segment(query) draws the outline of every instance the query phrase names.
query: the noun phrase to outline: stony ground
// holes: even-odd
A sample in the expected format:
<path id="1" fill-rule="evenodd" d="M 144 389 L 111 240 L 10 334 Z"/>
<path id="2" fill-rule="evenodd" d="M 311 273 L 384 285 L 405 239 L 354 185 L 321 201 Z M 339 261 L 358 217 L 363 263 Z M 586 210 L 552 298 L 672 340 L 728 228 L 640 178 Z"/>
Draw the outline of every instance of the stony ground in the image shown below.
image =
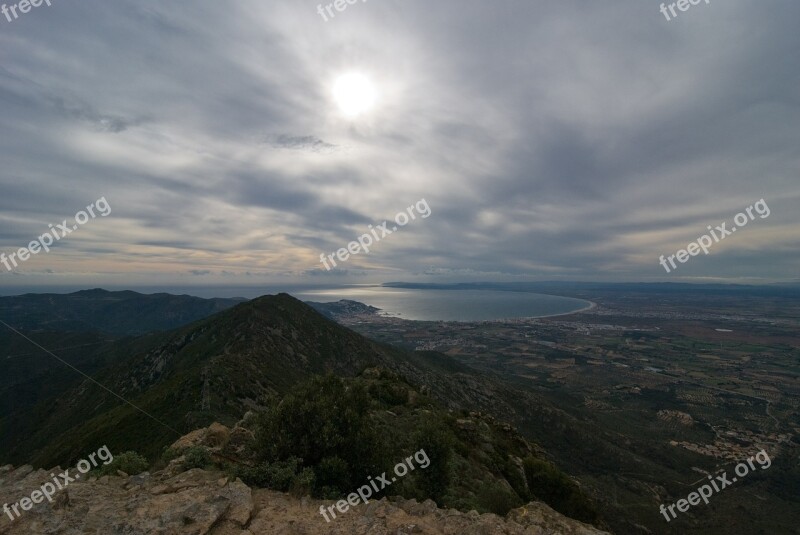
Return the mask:
<path id="1" fill-rule="evenodd" d="M 6 514 L 0 520 L 0 535 L 52 534 L 57 535 L 250 535 L 359 534 L 370 535 L 431 534 L 598 535 L 604 533 L 582 523 L 566 518 L 541 503 L 533 503 L 511 512 L 504 518 L 489 514 L 466 513 L 439 509 L 430 501 L 424 503 L 398 498 L 383 499 L 353 508 L 328 524 L 319 512 L 320 507 L 331 503 L 259 489 L 253 490 L 239 480 L 232 480 L 220 472 L 195 469 L 181 473 L 169 469 L 149 475 L 106 477 L 74 482 L 54 497 L 53 503 L 43 502 L 12 522 Z M 7 466 L 0 469 L 0 502 L 14 504 L 49 480 L 51 471 L 35 471 L 28 467 L 14 468 Z"/>

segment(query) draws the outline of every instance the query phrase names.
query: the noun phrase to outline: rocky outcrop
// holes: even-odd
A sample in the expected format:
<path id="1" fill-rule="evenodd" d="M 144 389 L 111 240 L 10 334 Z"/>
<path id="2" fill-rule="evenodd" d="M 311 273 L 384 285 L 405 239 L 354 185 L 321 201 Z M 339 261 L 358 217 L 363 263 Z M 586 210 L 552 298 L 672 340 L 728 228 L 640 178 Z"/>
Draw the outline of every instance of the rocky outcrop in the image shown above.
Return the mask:
<path id="1" fill-rule="evenodd" d="M 438 509 L 432 501 L 420 503 L 400 498 L 386 498 L 357 506 L 327 523 L 319 511 L 321 506 L 329 506 L 333 503 L 304 498 L 299 499 L 286 494 L 260 489 L 251 489 L 238 479 L 234 480 L 219 472 L 195 469 L 175 475 L 162 472 L 125 477 L 106 477 L 75 481 L 55 496 L 54 503 L 42 502 L 12 522 L 6 514 L 0 521 L 0 535 L 50 534 L 54 535 L 103 534 L 147 535 L 287 535 L 335 534 L 394 535 L 406 534 L 547 535 L 600 535 L 604 532 L 561 515 L 544 504 L 536 502 L 512 511 L 504 518 L 491 514 Z M 34 471 L 27 466 L 15 470 L 10 467 L 0 468 L 0 501 L 13 504 L 49 479 L 49 471 Z"/>
<path id="2" fill-rule="evenodd" d="M 52 504 L 45 500 L 28 511 L 20 510 L 21 516 L 12 521 L 6 513 L 0 520 L 0 535 L 55 534 L 74 535 L 87 533 L 118 534 L 198 535 L 216 533 L 242 533 L 253 517 L 254 503 L 251 489 L 239 480 L 232 480 L 221 473 L 194 469 L 171 477 L 164 473 L 144 474 L 133 476 L 91 478 L 72 482 L 55 496 Z M 14 470 L 6 467 L 0 477 L 0 502 L 13 504 L 37 490 L 43 483 L 51 480 L 48 474 L 62 471 L 31 471 L 29 466 Z"/>
<path id="3" fill-rule="evenodd" d="M 384 498 L 354 507 L 327 520 L 320 513 L 320 508 L 333 506 L 335 502 L 315 500 L 262 489 L 252 489 L 241 481 L 216 470 L 192 469 L 184 472 L 182 453 L 191 448 L 204 448 L 212 455 L 234 454 L 241 446 L 238 442 L 252 439 L 252 433 L 244 427 L 248 423 L 246 418 L 232 429 L 216 423 L 188 434 L 174 443 L 170 448 L 178 455 L 162 471 L 129 476 L 119 471 L 117 476 L 89 477 L 75 480 L 53 497 L 53 502 L 43 501 L 13 520 L 4 514 L 0 520 L 0 535 L 81 535 L 85 534 L 140 535 L 313 535 L 319 534 L 356 535 L 604 535 L 603 531 L 564 516 L 542 503 L 534 502 L 510 512 L 505 518 L 492 514 L 441 509 L 431 500 L 420 503 L 398 497 Z M 53 478 L 49 475 L 63 472 L 60 468 L 46 471 L 24 466 L 16 469 L 7 465 L 0 468 L 0 503 L 15 504 Z M 465 420 L 465 425 L 470 426 L 475 422 Z"/>

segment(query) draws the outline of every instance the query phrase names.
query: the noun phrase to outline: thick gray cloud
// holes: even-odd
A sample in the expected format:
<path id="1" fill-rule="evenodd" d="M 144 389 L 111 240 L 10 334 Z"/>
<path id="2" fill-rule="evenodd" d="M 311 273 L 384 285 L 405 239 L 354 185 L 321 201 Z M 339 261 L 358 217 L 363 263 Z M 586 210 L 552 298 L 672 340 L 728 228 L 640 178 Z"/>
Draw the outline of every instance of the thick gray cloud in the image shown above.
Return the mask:
<path id="1" fill-rule="evenodd" d="M 81 227 L 50 252 L 33 257 L 12 274 L 0 268 L 0 284 L 160 284 L 187 280 L 230 283 L 331 281 L 580 279 L 585 280 L 720 280 L 754 282 L 798 279 L 800 137 L 800 36 L 795 30 L 800 4 L 779 0 L 763 5 L 737 0 L 696 5 L 668 23 L 658 10 L 660 2 L 625 0 L 613 3 L 561 2 L 373 0 L 355 3 L 325 23 L 314 2 L 279 0 L 210 1 L 88 0 L 37 7 L 10 23 L 0 16 L 0 151 L 4 161 L 0 174 L 0 248 L 8 254 L 104 195 L 113 213 Z M 763 197 L 772 211 L 669 275 L 658 264 L 659 255 L 670 255 Z M 433 215 L 419 218 L 328 274 L 318 256 L 331 253 L 425 197 Z M 358 71 L 372 80 L 379 96 L 373 110 L 353 120 L 340 114 L 330 94 L 337 77 Z"/>

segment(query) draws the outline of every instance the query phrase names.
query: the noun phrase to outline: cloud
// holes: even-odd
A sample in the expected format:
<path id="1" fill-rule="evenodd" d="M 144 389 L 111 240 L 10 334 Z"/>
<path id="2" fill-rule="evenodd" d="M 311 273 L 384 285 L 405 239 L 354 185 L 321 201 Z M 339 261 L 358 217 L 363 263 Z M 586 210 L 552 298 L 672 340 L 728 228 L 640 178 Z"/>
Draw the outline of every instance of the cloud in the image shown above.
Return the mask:
<path id="1" fill-rule="evenodd" d="M 306 270 L 298 275 L 302 275 L 314 278 L 319 277 L 327 278 L 328 277 L 338 279 L 353 277 L 365 277 L 369 275 L 368 271 L 341 269 L 338 268 L 329 270 L 319 269 Z"/>
<path id="2" fill-rule="evenodd" d="M 800 6 L 786 2 L 766 10 L 735 0 L 682 13 L 680 20 L 666 22 L 656 6 L 630 0 L 610 5 L 577 1 L 495 4 L 474 0 L 424 3 L 374 2 L 324 23 L 311 4 L 245 1 L 233 5 L 197 0 L 192 8 L 153 0 L 88 1 L 27 14 L 24 22 L 6 25 L 0 39 L 5 54 L 0 73 L 1 122 L 0 248 L 15 250 L 102 195 L 114 206 L 112 215 L 89 224 L 45 257 L 32 258 L 21 271 L 32 281 L 49 265 L 56 271 L 47 280 L 97 276 L 121 284 L 177 281 L 196 276 L 246 282 L 320 280 L 319 253 L 334 251 L 424 197 L 434 213 L 405 227 L 333 276 L 336 281 L 503 279 L 668 280 L 657 260 L 764 197 L 773 215 L 736 234 L 722 247 L 684 266 L 682 277 L 772 281 L 795 279 L 800 260 L 799 186 L 800 102 L 796 87 L 800 66 L 790 60 L 800 44 L 794 25 Z M 342 117 L 330 95 L 336 77 L 354 70 L 371 78 L 379 93 L 374 111 L 353 122 Z"/>
<path id="3" fill-rule="evenodd" d="M 280 135 L 269 135 L 264 138 L 264 142 L 276 148 L 293 150 L 306 151 L 321 153 L 334 151 L 338 146 L 328 143 L 320 139 L 313 136 L 291 136 L 282 134 Z"/>

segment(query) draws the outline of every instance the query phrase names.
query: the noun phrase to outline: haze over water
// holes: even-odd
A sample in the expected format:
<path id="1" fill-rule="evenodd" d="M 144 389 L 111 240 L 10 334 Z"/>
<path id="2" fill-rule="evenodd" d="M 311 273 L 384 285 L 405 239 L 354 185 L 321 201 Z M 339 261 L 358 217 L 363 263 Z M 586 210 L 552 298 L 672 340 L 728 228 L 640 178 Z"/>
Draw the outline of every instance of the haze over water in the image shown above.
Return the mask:
<path id="1" fill-rule="evenodd" d="M 293 295 L 305 301 L 329 302 L 347 299 L 364 303 L 381 309 L 382 314 L 412 320 L 439 321 L 479 321 L 531 317 L 542 317 L 575 312 L 589 307 L 591 303 L 585 300 L 533 293 L 486 290 L 429 290 L 374 287 L 359 287 L 324 290 L 304 291 Z"/>
<path id="2" fill-rule="evenodd" d="M 205 298 L 220 297 L 242 297 L 250 299 L 269 294 L 288 293 L 303 301 L 332 302 L 343 300 L 354 300 L 381 309 L 381 314 L 410 320 L 429 321 L 479 321 L 531 317 L 542 317 L 572 313 L 589 307 L 591 302 L 579 299 L 521 291 L 477 290 L 447 290 L 390 288 L 374 285 L 329 287 L 306 286 L 280 286 L 160 287 L 132 288 L 137 292 L 149 294 L 154 293 L 187 294 Z M 65 286 L 61 287 L 35 287 L 0 290 L 0 295 L 18 295 L 26 293 L 69 293 L 87 288 Z M 107 290 L 124 290 L 129 288 L 106 287 Z"/>

